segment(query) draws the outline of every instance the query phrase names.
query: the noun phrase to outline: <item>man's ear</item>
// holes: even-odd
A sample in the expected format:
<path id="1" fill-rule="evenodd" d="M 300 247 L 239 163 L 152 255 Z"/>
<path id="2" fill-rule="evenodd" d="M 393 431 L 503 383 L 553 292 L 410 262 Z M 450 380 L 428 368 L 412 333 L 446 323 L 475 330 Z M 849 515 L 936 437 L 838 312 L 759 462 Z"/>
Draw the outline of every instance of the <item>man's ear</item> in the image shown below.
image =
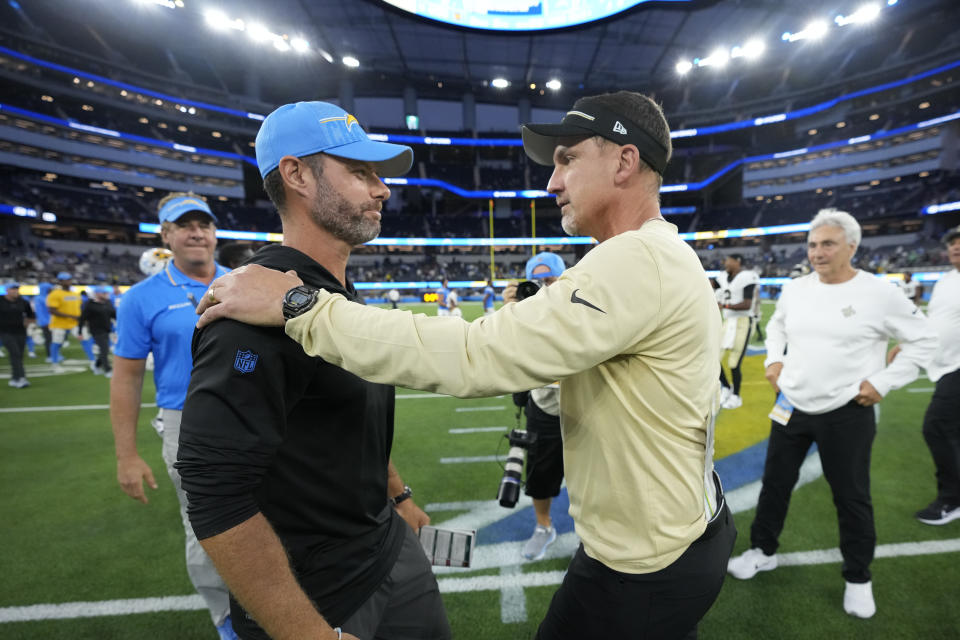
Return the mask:
<path id="1" fill-rule="evenodd" d="M 314 192 L 316 181 L 312 171 L 308 165 L 300 159 L 293 156 L 285 156 L 279 161 L 278 170 L 283 181 L 284 188 L 288 190 L 288 194 L 295 194 L 301 198 L 305 199 L 309 199 Z"/>
<path id="2" fill-rule="evenodd" d="M 631 143 L 620 147 L 619 150 L 617 171 L 615 177 L 615 182 L 620 184 L 639 172 L 641 160 L 637 147 Z"/>

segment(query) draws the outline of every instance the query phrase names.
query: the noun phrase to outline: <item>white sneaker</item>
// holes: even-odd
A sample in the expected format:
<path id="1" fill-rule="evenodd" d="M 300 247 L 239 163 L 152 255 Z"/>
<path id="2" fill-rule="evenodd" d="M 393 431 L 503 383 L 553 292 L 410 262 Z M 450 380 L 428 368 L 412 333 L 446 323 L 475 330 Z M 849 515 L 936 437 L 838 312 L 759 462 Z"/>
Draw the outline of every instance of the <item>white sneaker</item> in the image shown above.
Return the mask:
<path id="1" fill-rule="evenodd" d="M 870 618 L 876 613 L 876 607 L 872 591 L 872 582 L 863 583 L 854 583 L 846 582 L 843 605 L 846 613 L 852 616 L 865 619 Z"/>
<path id="2" fill-rule="evenodd" d="M 777 555 L 767 556 L 760 548 L 753 548 L 746 551 L 740 555 L 729 560 L 727 569 L 729 574 L 738 579 L 745 580 L 753 578 L 758 572 L 765 571 L 770 571 L 776 569 L 778 565 Z"/>
<path id="3" fill-rule="evenodd" d="M 162 412 L 158 412 L 158 413 L 151 421 L 151 425 L 155 430 L 158 436 L 163 437 L 164 429 L 163 419 L 162 416 Z"/>
<path id="4" fill-rule="evenodd" d="M 544 557 L 547 548 L 552 542 L 556 540 L 557 535 L 556 530 L 553 526 L 545 527 L 537 525 L 532 536 L 523 547 L 522 556 L 528 560 L 535 561 Z"/>
<path id="5" fill-rule="evenodd" d="M 30 382 L 24 377 L 23 377 L 19 379 L 18 383 L 17 388 L 23 388 L 28 387 L 30 386 Z"/>
<path id="6" fill-rule="evenodd" d="M 34 351 L 30 351 L 29 353 L 28 351 L 28 357 L 33 358 L 37 357 L 36 356 L 36 354 Z"/>
<path id="7" fill-rule="evenodd" d="M 722 386 L 721 384 L 720 399 L 720 406 L 723 407 L 727 402 L 732 394 L 732 391 L 730 387 Z"/>
<path id="8" fill-rule="evenodd" d="M 8 386 L 13 387 L 18 387 L 18 379 L 14 378 L 11 378 L 8 382 Z"/>
<path id="9" fill-rule="evenodd" d="M 742 399 L 739 395 L 735 395 L 731 394 L 726 401 L 721 404 L 722 408 L 727 409 L 736 409 L 742 407 Z"/>

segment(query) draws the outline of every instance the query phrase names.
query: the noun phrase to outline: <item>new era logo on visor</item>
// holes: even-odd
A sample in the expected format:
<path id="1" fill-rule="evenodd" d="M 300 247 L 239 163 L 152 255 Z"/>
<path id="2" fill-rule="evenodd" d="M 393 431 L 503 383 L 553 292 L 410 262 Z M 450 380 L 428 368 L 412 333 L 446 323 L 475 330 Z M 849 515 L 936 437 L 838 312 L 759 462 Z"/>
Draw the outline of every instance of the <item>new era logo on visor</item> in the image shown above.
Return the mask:
<path id="1" fill-rule="evenodd" d="M 622 125 L 620 121 L 616 121 L 613 127 L 613 132 L 618 133 L 622 135 L 627 135 L 627 129 Z"/>

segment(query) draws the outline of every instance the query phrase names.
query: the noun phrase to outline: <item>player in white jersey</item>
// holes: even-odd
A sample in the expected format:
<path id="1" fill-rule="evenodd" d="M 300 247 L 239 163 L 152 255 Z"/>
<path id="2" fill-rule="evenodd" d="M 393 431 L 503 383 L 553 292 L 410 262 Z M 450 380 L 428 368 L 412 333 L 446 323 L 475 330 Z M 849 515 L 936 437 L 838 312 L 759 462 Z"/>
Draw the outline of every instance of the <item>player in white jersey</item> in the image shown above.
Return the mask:
<path id="1" fill-rule="evenodd" d="M 912 303 L 919 305 L 922 299 L 923 288 L 921 284 L 912 279 L 912 274 L 908 272 L 904 274 L 903 280 L 897 283 L 900 286 L 901 290 Z"/>
<path id="2" fill-rule="evenodd" d="M 757 272 L 743 268 L 743 257 L 739 254 L 730 254 L 725 260 L 725 270 L 717 276 L 717 297 L 724 319 L 721 343 L 721 407 L 734 410 L 742 405 L 740 390 L 742 379 L 741 366 L 755 323 L 753 308 L 759 281 Z M 731 373 L 732 387 L 728 381 L 722 367 L 724 356 Z"/>

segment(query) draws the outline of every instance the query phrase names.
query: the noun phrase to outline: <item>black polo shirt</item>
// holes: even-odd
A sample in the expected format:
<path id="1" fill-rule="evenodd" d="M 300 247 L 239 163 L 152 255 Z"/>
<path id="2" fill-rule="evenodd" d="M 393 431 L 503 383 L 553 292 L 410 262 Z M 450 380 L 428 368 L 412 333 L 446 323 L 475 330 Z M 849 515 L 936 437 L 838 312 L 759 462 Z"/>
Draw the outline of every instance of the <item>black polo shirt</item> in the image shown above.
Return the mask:
<path id="1" fill-rule="evenodd" d="M 7 299 L 5 295 L 0 295 L 0 333 L 20 336 L 26 334 L 24 320 L 28 318 L 34 318 L 35 315 L 28 301 L 21 297 L 11 300 Z"/>
<path id="2" fill-rule="evenodd" d="M 279 328 L 256 327 L 225 319 L 195 332 L 192 345 L 194 366 L 182 418 L 177 467 L 189 500 L 188 515 L 199 540 L 235 527 L 260 512 L 266 517 L 283 543 L 298 581 L 329 623 L 340 625 L 375 591 L 391 569 L 399 553 L 406 524 L 387 501 L 387 468 L 393 439 L 394 388 L 365 381 L 318 358 L 311 358 Z M 306 284 L 335 292 L 362 303 L 350 281 L 343 288 L 329 272 L 306 255 L 291 248 L 275 245 L 262 248 L 248 262 L 280 270 L 295 269 Z M 258 632 L 256 624 L 234 604 L 233 627 Z"/>
<path id="3" fill-rule="evenodd" d="M 88 327 L 92 335 L 97 335 L 105 333 L 110 333 L 111 327 L 111 321 L 116 318 L 116 311 L 113 305 L 110 301 L 99 301 L 94 299 L 90 299 L 83 304 L 79 323 L 81 330 L 84 326 Z"/>

